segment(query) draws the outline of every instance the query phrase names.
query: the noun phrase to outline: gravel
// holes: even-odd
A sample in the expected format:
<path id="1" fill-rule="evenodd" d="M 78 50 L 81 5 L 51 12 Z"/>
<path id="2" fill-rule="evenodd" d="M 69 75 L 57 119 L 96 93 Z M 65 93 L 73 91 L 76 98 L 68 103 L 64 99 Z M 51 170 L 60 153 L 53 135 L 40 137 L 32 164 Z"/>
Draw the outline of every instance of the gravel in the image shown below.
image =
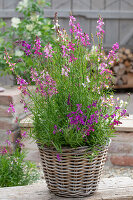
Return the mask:
<path id="1" fill-rule="evenodd" d="M 133 167 L 128 167 L 114 166 L 113 167 L 107 166 L 105 164 L 104 170 L 103 170 L 101 178 L 109 178 L 122 176 L 125 177 L 131 177 L 129 178 L 133 179 Z"/>

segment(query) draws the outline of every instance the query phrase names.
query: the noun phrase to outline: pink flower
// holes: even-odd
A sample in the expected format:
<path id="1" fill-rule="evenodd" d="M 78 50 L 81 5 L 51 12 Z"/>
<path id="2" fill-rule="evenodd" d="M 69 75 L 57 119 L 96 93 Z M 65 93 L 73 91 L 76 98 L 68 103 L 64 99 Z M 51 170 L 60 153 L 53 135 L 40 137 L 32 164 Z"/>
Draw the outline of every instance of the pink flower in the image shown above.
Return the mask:
<path id="1" fill-rule="evenodd" d="M 116 42 L 112 47 L 113 50 L 115 51 L 119 49 L 119 44 Z"/>
<path id="2" fill-rule="evenodd" d="M 68 72 L 70 72 L 70 68 L 67 68 L 65 65 L 63 69 L 62 67 L 62 71 L 61 74 L 67 76 L 68 76 Z"/>
<path id="3" fill-rule="evenodd" d="M 70 16 L 69 25 L 72 26 L 74 25 L 74 22 L 76 22 L 76 18 L 72 16 Z"/>
<path id="4" fill-rule="evenodd" d="M 27 132 L 25 131 L 20 135 L 24 138 L 28 137 L 27 136 Z"/>
<path id="5" fill-rule="evenodd" d="M 53 49 L 52 48 L 51 44 L 48 43 L 45 47 L 44 50 L 46 59 L 47 58 L 49 57 L 49 58 L 54 56 L 52 54 L 55 52 L 51 50 Z"/>
<path id="6" fill-rule="evenodd" d="M 10 146 L 11 144 L 12 143 L 8 140 L 7 140 L 4 142 L 8 145 L 6 146 Z"/>
<path id="7" fill-rule="evenodd" d="M 57 93 L 56 84 L 56 83 L 48 73 L 49 72 L 45 72 L 43 71 L 39 74 L 37 73 L 35 69 L 31 68 L 31 76 L 33 83 L 34 81 L 36 85 L 36 89 L 35 91 L 36 93 L 40 93 L 41 95 L 46 97 L 47 98 L 48 96 L 51 97 L 55 94 Z"/>
<path id="8" fill-rule="evenodd" d="M 11 71 L 14 71 L 16 63 L 12 63 L 10 62 L 11 56 L 10 58 L 6 50 L 5 50 L 4 54 L 5 52 L 4 60 L 6 60 L 6 62 L 9 66 Z"/>
<path id="9" fill-rule="evenodd" d="M 105 32 L 102 28 L 104 24 L 103 19 L 104 18 L 99 17 L 99 20 L 97 22 L 98 26 L 95 28 L 97 28 L 99 32 L 97 32 L 97 37 L 98 35 L 101 39 L 103 36 L 103 35 Z"/>

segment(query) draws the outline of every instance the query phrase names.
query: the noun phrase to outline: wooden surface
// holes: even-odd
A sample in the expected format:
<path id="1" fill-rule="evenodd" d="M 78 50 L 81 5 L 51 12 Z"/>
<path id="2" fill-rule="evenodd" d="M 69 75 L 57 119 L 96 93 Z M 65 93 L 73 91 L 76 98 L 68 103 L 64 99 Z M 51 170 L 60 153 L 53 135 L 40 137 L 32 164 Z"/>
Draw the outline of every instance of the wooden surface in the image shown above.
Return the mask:
<path id="1" fill-rule="evenodd" d="M 131 132 L 133 131 L 133 115 L 130 115 L 130 116 L 122 120 L 119 120 L 123 123 L 118 126 L 116 126 L 116 131 L 120 131 Z M 33 124 L 32 124 L 33 122 L 31 118 L 31 116 L 27 116 L 27 117 L 20 121 L 20 124 L 21 128 L 33 128 Z"/>
<path id="2" fill-rule="evenodd" d="M 39 182 L 32 185 L 24 186 L 12 187 L 4 188 L 0 188 L 0 200 L 130 200 L 132 199 L 133 200 L 133 179 L 131 179 L 128 177 L 117 177 L 113 178 L 106 178 L 101 180 L 98 191 L 96 192 L 94 196 L 83 198 L 75 198 L 77 199 L 71 198 L 65 198 L 56 196 L 53 194 L 51 194 L 47 188 L 46 184 L 44 180 Z"/>

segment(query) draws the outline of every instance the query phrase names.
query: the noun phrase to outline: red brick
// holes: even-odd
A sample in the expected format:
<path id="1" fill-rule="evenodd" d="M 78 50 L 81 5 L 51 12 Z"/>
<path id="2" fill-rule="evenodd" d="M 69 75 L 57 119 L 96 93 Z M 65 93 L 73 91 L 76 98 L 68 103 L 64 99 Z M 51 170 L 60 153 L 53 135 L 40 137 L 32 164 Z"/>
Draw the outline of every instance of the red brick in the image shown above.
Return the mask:
<path id="1" fill-rule="evenodd" d="M 122 141 L 127 142 L 133 142 L 133 132 L 117 132 L 116 135 L 116 137 L 114 137 L 113 136 L 112 141 L 115 141 L 122 142 L 120 141 L 124 142 Z"/>
<path id="2" fill-rule="evenodd" d="M 108 151 L 110 154 L 115 153 L 119 153 L 117 154 L 122 153 L 124 154 L 125 152 L 125 154 L 133 152 L 133 147 L 132 143 L 122 142 L 118 142 L 120 143 L 113 141 L 112 142 L 108 150 Z"/>
<path id="3" fill-rule="evenodd" d="M 21 97 L 21 93 L 20 90 L 17 89 L 17 87 L 13 87 L 15 88 L 5 89 L 5 91 L 0 93 L 0 105 L 9 105 L 10 101 L 11 102 L 15 104 L 19 102 L 20 102 Z"/>
<path id="4" fill-rule="evenodd" d="M 110 155 L 110 160 L 113 165 L 126 166 L 133 166 L 133 155 L 131 156 L 116 155 L 112 155 L 111 157 Z"/>
<path id="5" fill-rule="evenodd" d="M 16 128 L 17 128 L 18 125 L 16 123 L 12 123 L 12 119 L 10 122 L 6 121 L 0 121 L 0 129 L 3 130 L 12 130 Z"/>
<path id="6" fill-rule="evenodd" d="M 8 117 L 12 116 L 12 113 L 7 112 L 8 108 L 7 106 L 1 106 L 0 109 L 0 117 Z"/>

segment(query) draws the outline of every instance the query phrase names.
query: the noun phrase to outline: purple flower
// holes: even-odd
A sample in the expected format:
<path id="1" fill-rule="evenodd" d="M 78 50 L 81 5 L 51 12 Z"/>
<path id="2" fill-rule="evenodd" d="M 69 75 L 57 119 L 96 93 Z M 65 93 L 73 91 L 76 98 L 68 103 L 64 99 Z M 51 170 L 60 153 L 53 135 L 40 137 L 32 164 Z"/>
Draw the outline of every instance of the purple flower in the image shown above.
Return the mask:
<path id="1" fill-rule="evenodd" d="M 16 143 L 21 147 L 25 146 L 24 145 L 19 138 L 16 140 Z"/>
<path id="2" fill-rule="evenodd" d="M 6 134 L 9 135 L 13 134 L 12 133 L 11 130 L 7 130 Z"/>
<path id="3" fill-rule="evenodd" d="M 116 110 L 120 109 L 120 107 L 118 106 L 116 106 L 115 109 Z"/>
<path id="4" fill-rule="evenodd" d="M 106 119 L 109 118 L 109 115 L 107 114 L 102 118 Z"/>
<path id="5" fill-rule="evenodd" d="M 60 155 L 58 153 L 57 156 L 58 161 L 61 161 Z"/>
<path id="6" fill-rule="evenodd" d="M 70 94 L 69 94 L 67 102 L 67 105 L 71 105 L 71 98 Z"/>
<path id="7" fill-rule="evenodd" d="M 57 131 L 57 125 L 54 125 L 54 129 L 53 133 L 54 135 Z"/>
<path id="8" fill-rule="evenodd" d="M 127 110 L 125 108 L 123 111 L 122 109 L 121 116 L 126 116 Z"/>
<path id="9" fill-rule="evenodd" d="M 20 40 L 19 40 L 15 42 L 17 43 L 16 44 L 20 45 L 24 48 L 22 48 L 24 52 L 25 52 L 27 56 L 31 55 L 31 45 L 24 41 Z"/>
<path id="10" fill-rule="evenodd" d="M 6 140 L 5 142 L 9 147 L 11 144 L 12 143 L 8 140 Z"/>
<path id="11" fill-rule="evenodd" d="M 113 118 L 117 115 L 115 113 L 110 116 Z"/>

